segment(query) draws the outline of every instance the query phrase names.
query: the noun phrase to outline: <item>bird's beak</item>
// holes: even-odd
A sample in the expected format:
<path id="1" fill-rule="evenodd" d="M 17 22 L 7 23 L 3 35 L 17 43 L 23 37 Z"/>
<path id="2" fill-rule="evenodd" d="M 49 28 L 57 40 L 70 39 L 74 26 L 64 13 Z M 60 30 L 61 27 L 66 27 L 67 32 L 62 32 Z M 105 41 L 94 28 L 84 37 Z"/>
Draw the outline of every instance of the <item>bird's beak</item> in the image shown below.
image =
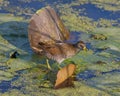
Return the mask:
<path id="1" fill-rule="evenodd" d="M 85 45 L 83 48 L 84 51 L 87 51 L 88 50 Z"/>

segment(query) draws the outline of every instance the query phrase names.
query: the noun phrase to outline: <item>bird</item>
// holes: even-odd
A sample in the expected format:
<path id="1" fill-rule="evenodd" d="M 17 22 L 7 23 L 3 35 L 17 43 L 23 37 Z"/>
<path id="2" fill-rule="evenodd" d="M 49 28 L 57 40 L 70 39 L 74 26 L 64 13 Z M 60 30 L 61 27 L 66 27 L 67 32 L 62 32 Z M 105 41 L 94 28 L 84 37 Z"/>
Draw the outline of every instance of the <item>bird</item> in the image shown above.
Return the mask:
<path id="1" fill-rule="evenodd" d="M 81 50 L 85 50 L 87 49 L 85 43 L 82 41 L 81 40 L 73 44 L 69 42 L 68 43 L 70 37 L 70 33 L 67 29 L 62 22 L 62 21 L 57 14 L 54 9 L 49 6 L 46 7 L 39 10 L 31 17 L 28 28 L 28 34 L 30 45 L 33 50 L 37 54 L 46 56 L 48 58 L 47 61 L 47 65 L 50 70 L 51 68 L 49 64 L 48 59 L 50 59 L 54 60 L 60 64 L 62 62 L 66 59 L 71 57 L 78 53 Z"/>
<path id="2" fill-rule="evenodd" d="M 62 42 L 56 43 L 51 45 L 51 44 L 42 43 L 41 41 L 41 43 L 39 42 L 38 48 L 42 49 L 41 55 L 42 54 L 46 56 L 50 59 L 57 61 L 59 63 L 60 63 L 66 59 L 72 57 L 73 56 L 81 50 L 83 49 L 84 51 L 86 48 L 86 47 L 83 41 L 78 41 L 77 43 L 73 44 L 68 43 L 64 42 Z"/>

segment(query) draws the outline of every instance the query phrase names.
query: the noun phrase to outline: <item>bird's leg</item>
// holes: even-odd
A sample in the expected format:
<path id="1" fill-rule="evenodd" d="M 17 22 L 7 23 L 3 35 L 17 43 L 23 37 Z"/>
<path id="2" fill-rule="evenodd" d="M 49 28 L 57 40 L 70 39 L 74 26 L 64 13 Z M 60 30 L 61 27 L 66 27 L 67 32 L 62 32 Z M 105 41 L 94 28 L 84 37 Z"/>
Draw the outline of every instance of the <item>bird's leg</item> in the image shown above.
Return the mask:
<path id="1" fill-rule="evenodd" d="M 49 61 L 50 60 L 46 59 L 47 67 L 49 70 L 52 70 L 51 65 L 50 67 Z"/>

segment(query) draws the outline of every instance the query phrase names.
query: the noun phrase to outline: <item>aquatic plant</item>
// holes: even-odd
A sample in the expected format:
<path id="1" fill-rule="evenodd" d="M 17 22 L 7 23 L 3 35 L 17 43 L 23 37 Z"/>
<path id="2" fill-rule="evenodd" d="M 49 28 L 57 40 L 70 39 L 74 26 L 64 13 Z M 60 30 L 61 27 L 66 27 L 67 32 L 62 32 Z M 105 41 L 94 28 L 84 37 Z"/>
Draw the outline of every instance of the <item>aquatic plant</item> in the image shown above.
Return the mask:
<path id="1" fill-rule="evenodd" d="M 113 95 L 118 96 L 120 95 L 119 85 L 120 71 L 120 29 L 116 24 L 120 26 L 119 22 L 118 24 L 119 19 L 113 20 L 109 20 L 104 18 L 100 18 L 96 21 L 86 16 L 79 15 L 85 12 L 84 8 L 79 10 L 74 7 L 77 6 L 87 4 L 93 4 L 102 10 L 106 10 L 112 12 L 113 10 L 113 14 L 118 12 L 120 8 L 119 1 L 120 0 L 75 0 L 65 4 L 61 1 L 58 5 L 57 1 L 48 5 L 54 6 L 57 11 L 61 17 L 66 26 L 72 31 L 84 31 L 89 33 L 79 35 L 80 38 L 90 44 L 88 47 L 88 51 L 84 52 L 84 51 L 79 52 L 76 56 L 65 61 L 60 65 L 63 66 L 69 61 L 73 61 L 76 65 L 77 69 L 76 71 L 76 75 L 79 81 L 75 81 L 75 88 L 68 88 L 57 90 L 53 90 L 53 84 L 48 79 L 48 77 L 54 78 L 53 75 L 47 74 L 45 63 L 45 57 L 40 57 L 28 50 L 29 46 L 27 46 L 27 28 L 28 20 L 22 18 L 21 14 L 29 13 L 32 14 L 36 9 L 32 7 L 29 11 L 29 7 L 24 9 L 19 6 L 14 6 L 9 11 L 10 5 L 10 0 L 0 0 L 0 6 L 2 9 L 9 10 L 6 12 L 12 12 L 12 14 L 0 14 L 0 71 L 0 96 L 12 96 L 16 95 L 25 96 L 33 96 L 33 95 L 37 96 L 38 94 L 42 96 L 48 96 L 48 94 L 52 96 L 79 96 L 80 94 L 83 96 L 96 96 L 100 95 L 105 96 L 109 96 Z M 91 34 L 95 35 L 96 34 L 103 34 L 108 40 L 98 40 L 90 38 Z M 17 51 L 20 55 L 16 58 L 9 58 L 11 52 Z M 51 67 L 57 70 L 55 62 L 50 60 Z M 48 4 L 46 0 L 42 3 L 44 7 L 44 3 Z M 20 16 L 14 16 L 13 12 Z M 31 2 L 34 0 L 28 0 L 26 2 Z M 7 85 L 2 86 L 3 84 L 7 84 L 11 86 L 6 86 Z M 24 1 L 20 1 L 23 3 Z M 16 43 L 16 39 L 18 43 Z M 8 89 L 3 88 L 5 87 Z M 12 9 L 18 9 L 17 10 Z"/>

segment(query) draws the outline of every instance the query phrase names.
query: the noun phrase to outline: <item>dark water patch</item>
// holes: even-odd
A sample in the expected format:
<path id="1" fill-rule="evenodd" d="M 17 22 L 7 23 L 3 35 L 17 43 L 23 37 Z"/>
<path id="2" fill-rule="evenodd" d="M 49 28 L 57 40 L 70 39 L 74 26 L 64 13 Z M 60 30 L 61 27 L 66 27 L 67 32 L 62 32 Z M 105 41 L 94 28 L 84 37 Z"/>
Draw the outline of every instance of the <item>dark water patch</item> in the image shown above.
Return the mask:
<path id="1" fill-rule="evenodd" d="M 6 34 L 2 36 L 7 37 L 18 38 L 16 37 L 20 38 L 19 37 L 25 38 L 29 37 L 24 34 L 18 34 L 20 35 L 16 34 L 10 33 L 12 34 Z"/>
<path id="2" fill-rule="evenodd" d="M 24 73 L 24 70 L 20 70 L 16 72 L 18 74 L 11 79 L 12 80 L 6 81 L 2 81 L 0 84 L 0 92 L 4 93 L 5 92 L 6 92 L 11 89 L 16 89 L 20 90 L 21 88 L 21 86 L 15 87 L 17 86 L 12 86 L 12 84 L 11 83 L 19 79 L 20 75 L 20 74 Z"/>
<path id="3" fill-rule="evenodd" d="M 20 6 L 22 8 L 27 8 L 27 7 L 31 8 L 32 7 L 36 9 L 40 8 L 44 6 L 42 2 L 35 0 L 37 1 L 25 2 L 24 3 L 20 0 L 9 0 L 10 4 L 10 6 Z"/>
<path id="4" fill-rule="evenodd" d="M 10 90 L 11 86 L 11 81 L 2 81 L 0 84 L 0 92 L 4 93 L 4 92 L 8 91 L 9 88 Z"/>
<path id="5" fill-rule="evenodd" d="M 94 70 L 85 70 L 84 72 L 80 72 L 77 76 L 77 80 L 85 80 L 90 79 L 97 76 L 96 75 L 95 73 L 97 72 Z"/>
<path id="6" fill-rule="evenodd" d="M 57 3 L 67 4 L 71 4 L 69 3 L 73 2 L 73 0 L 44 0 L 49 4 L 53 4 L 54 3 L 59 4 Z"/>
<path id="7" fill-rule="evenodd" d="M 0 66 L 0 70 L 4 70 L 3 71 L 10 69 L 9 67 L 5 66 Z"/>
<path id="8" fill-rule="evenodd" d="M 77 80 L 86 80 L 96 77 L 97 75 L 96 76 L 97 71 L 93 70 L 86 70 L 83 72 L 81 72 L 76 76 Z M 118 72 L 120 73 L 120 69 L 114 69 L 114 70 L 103 72 L 98 73 L 103 75 L 107 74 L 110 74 Z"/>
<path id="9" fill-rule="evenodd" d="M 93 19 L 93 20 L 97 20 L 101 18 L 112 20 L 110 19 L 115 20 L 119 18 L 120 18 L 120 11 L 112 12 L 114 11 L 109 11 L 99 8 L 95 5 L 90 3 L 87 4 L 84 4 L 79 6 L 75 6 L 72 8 L 78 9 L 76 10 L 81 9 L 85 9 L 84 12 L 80 13 L 81 16 L 86 16 Z"/>
<path id="10" fill-rule="evenodd" d="M 6 92 L 10 89 L 20 89 L 22 87 L 11 86 L 11 81 L 2 81 L 0 84 L 0 92 L 4 93 L 5 92 Z"/>
<path id="11" fill-rule="evenodd" d="M 0 92 L 4 93 L 5 92 L 6 92 L 10 89 L 21 89 L 18 87 L 12 86 L 11 83 L 19 78 L 19 76 L 15 76 L 12 80 L 8 81 L 2 81 L 0 84 Z"/>
<path id="12" fill-rule="evenodd" d="M 0 13 L 3 13 L 8 14 L 9 12 L 9 11 L 2 9 L 0 9 Z"/>
<path id="13" fill-rule="evenodd" d="M 86 48 L 89 50 L 93 48 L 92 47 L 91 43 L 87 42 L 86 44 Z"/>

